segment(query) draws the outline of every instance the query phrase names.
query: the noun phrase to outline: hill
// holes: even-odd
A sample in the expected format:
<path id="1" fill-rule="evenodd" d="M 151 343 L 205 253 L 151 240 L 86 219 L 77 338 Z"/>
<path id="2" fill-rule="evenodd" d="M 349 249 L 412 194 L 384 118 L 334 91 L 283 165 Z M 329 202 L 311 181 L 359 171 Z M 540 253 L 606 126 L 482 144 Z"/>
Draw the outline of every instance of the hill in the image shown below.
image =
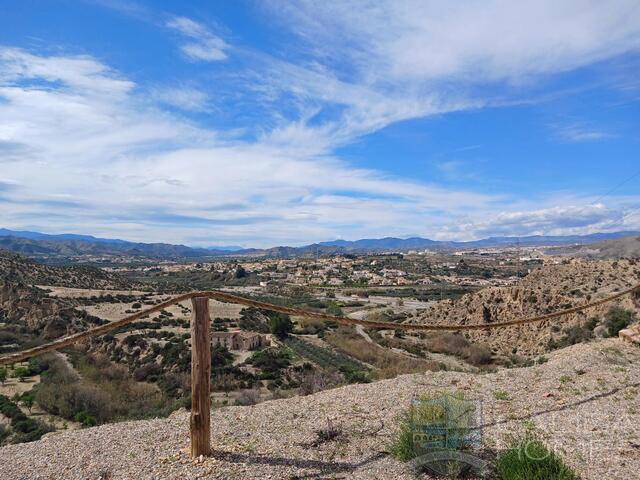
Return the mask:
<path id="1" fill-rule="evenodd" d="M 130 282 L 121 276 L 94 267 L 55 267 L 41 264 L 11 252 L 0 249 L 0 280 L 16 284 L 20 283 L 31 285 L 47 285 L 80 288 L 115 289 L 128 289 L 132 287 Z"/>
<path id="2" fill-rule="evenodd" d="M 18 253 L 32 257 L 47 259 L 65 259 L 83 257 L 123 257 L 158 260 L 169 259 L 188 259 L 208 257 L 226 254 L 230 252 L 207 249 L 198 249 L 185 246 L 160 243 L 137 243 L 118 240 L 109 241 L 101 239 L 71 238 L 62 235 L 60 236 L 46 236 L 42 238 L 27 238 L 16 236 L 0 236 L 0 247 Z"/>
<path id="3" fill-rule="evenodd" d="M 602 298 L 640 283 L 640 264 L 634 260 L 606 261 L 592 261 L 573 259 L 535 269 L 516 286 L 504 287 L 490 287 L 465 295 L 458 299 L 435 302 L 428 308 L 421 311 L 417 318 L 410 320 L 415 323 L 473 324 L 528 318 L 569 308 Z M 605 316 L 612 304 L 594 308 L 541 323 L 491 330 L 465 332 L 466 338 L 488 345 L 496 353 L 507 356 L 513 354 L 529 356 L 544 354 L 555 342 L 561 342 L 571 328 L 583 325 L 592 317 L 598 321 L 593 327 L 597 334 L 597 327 L 603 324 Z M 631 296 L 621 298 L 617 305 L 636 312 L 637 305 Z"/>
<path id="4" fill-rule="evenodd" d="M 640 235 L 632 235 L 605 241 L 586 246 L 576 247 L 569 251 L 571 254 L 585 256 L 590 258 L 607 259 L 634 258 L 640 257 Z"/>
<path id="5" fill-rule="evenodd" d="M 94 289 L 132 288 L 130 282 L 119 276 L 96 268 L 86 267 L 54 267 L 42 265 L 10 252 L 0 250 L 0 322 L 5 324 L 1 332 L 3 336 L 0 345 L 2 351 L 17 350 L 42 339 L 49 339 L 76 332 L 101 323 L 101 319 L 76 308 L 77 304 L 71 299 L 52 298 L 35 285 L 42 285 Z"/>
<path id="6" fill-rule="evenodd" d="M 487 453 L 504 448 L 510 435 L 533 426 L 584 480 L 608 478 L 635 478 L 640 465 L 639 447 L 640 423 L 636 421 L 640 372 L 635 366 L 640 360 L 640 349 L 617 339 L 609 339 L 575 346 L 553 353 L 546 364 L 482 375 L 453 372 L 414 374 L 368 384 L 360 384 L 324 391 L 310 396 L 271 401 L 248 407 L 223 407 L 212 411 L 212 431 L 213 457 L 192 461 L 187 457 L 189 413 L 181 410 L 164 419 L 119 423 L 81 430 L 52 433 L 35 442 L 0 448 L 0 477 L 7 480 L 22 479 L 31 471 L 33 478 L 172 479 L 194 478 L 213 479 L 289 479 L 298 478 L 415 479 L 410 467 L 387 455 L 385 449 L 398 424 L 396 417 L 416 396 L 446 392 L 464 392 L 465 397 L 483 400 L 483 440 Z M 319 433 L 327 428 L 329 421 L 336 434 L 330 438 Z"/>

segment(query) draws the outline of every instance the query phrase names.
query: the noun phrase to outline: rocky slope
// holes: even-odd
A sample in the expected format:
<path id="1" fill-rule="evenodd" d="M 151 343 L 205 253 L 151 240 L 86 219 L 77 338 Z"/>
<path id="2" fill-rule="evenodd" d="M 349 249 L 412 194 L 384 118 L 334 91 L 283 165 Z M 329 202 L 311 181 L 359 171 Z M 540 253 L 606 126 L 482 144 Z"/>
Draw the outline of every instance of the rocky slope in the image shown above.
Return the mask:
<path id="1" fill-rule="evenodd" d="M 34 262 L 22 256 L 0 249 L 0 281 L 7 281 L 14 283 L 60 286 L 82 288 L 107 289 L 127 289 L 131 288 L 130 282 L 124 278 L 115 274 L 91 267 L 53 267 Z"/>
<path id="2" fill-rule="evenodd" d="M 577 249 L 577 254 L 594 258 L 609 259 L 630 258 L 634 257 L 636 258 L 640 257 L 640 236 L 636 235 L 602 242 L 588 246 L 582 246 Z"/>
<path id="3" fill-rule="evenodd" d="M 546 364 L 483 375 L 443 372 L 408 375 L 370 384 L 355 385 L 322 392 L 311 396 L 272 401 L 248 407 L 227 407 L 215 410 L 212 416 L 213 457 L 193 462 L 185 452 L 188 442 L 188 412 L 180 411 L 165 419 L 114 424 L 78 431 L 56 432 L 34 443 L 8 446 L 0 449 L 0 479 L 176 479 L 195 478 L 218 479 L 291 479 L 295 478 L 370 479 L 415 479 L 409 467 L 384 454 L 385 447 L 397 427 L 396 416 L 415 396 L 437 392 L 462 392 L 483 402 L 483 442 L 488 449 L 503 449 L 510 435 L 533 424 L 548 444 L 558 451 L 583 479 L 635 479 L 640 466 L 640 436 L 639 407 L 640 371 L 636 367 L 640 357 L 640 348 L 617 339 L 608 339 L 575 346 L 553 353 Z M 316 433 L 329 422 L 341 432 L 335 439 L 323 442 Z"/>
<path id="4" fill-rule="evenodd" d="M 128 286 L 128 282 L 120 277 L 94 268 L 60 267 L 51 267 L 38 264 L 17 255 L 0 251 L 0 321 L 7 324 L 3 330 L 3 339 L 0 345 L 5 352 L 15 349 L 17 344 L 34 341 L 38 336 L 45 340 L 55 338 L 85 329 L 92 325 L 101 323 L 100 319 L 76 308 L 76 302 L 72 299 L 52 298 L 43 290 L 33 285 L 39 284 L 88 287 L 92 285 L 104 287 Z"/>
<path id="5" fill-rule="evenodd" d="M 570 259 L 558 264 L 552 264 L 533 270 L 519 285 L 511 287 L 491 287 L 464 296 L 459 299 L 436 302 L 411 321 L 418 323 L 441 323 L 470 324 L 487 323 L 527 318 L 576 306 L 605 297 L 640 283 L 640 263 L 633 260 L 607 261 L 590 261 L 579 259 Z M 638 306 L 632 297 L 628 295 L 617 302 L 536 324 L 465 333 L 469 339 L 486 344 L 497 353 L 507 355 L 516 353 L 529 356 L 545 353 L 550 340 L 559 338 L 566 328 L 581 324 L 594 317 L 601 320 L 613 304 L 636 311 Z"/>

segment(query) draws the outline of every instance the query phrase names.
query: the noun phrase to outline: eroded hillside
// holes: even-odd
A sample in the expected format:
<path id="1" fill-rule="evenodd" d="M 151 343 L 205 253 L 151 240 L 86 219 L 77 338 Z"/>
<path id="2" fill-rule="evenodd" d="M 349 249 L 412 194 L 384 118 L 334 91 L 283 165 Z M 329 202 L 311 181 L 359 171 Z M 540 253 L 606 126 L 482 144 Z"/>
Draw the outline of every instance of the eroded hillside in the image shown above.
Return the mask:
<path id="1" fill-rule="evenodd" d="M 566 309 L 605 297 L 628 288 L 640 282 L 640 263 L 634 260 L 589 261 L 580 259 L 573 259 L 535 269 L 516 286 L 506 287 L 489 287 L 454 300 L 435 302 L 426 309 L 413 321 L 418 323 L 459 324 L 478 324 L 521 319 Z M 504 355 L 510 354 L 533 355 L 541 354 L 548 350 L 549 343 L 559 339 L 567 328 L 584 323 L 591 318 L 595 318 L 601 324 L 606 312 L 611 308 L 609 304 L 541 323 L 465 333 L 468 338 L 487 345 L 497 353 Z M 617 305 L 630 310 L 637 310 L 637 301 L 631 295 L 620 299 Z"/>

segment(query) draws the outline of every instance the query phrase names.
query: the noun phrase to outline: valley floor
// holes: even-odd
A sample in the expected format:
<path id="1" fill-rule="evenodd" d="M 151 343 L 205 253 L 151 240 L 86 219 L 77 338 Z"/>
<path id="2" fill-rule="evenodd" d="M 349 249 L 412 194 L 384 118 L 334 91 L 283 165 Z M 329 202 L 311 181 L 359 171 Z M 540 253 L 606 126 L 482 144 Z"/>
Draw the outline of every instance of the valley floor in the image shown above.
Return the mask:
<path id="1" fill-rule="evenodd" d="M 495 451 L 505 447 L 510 436 L 533 423 L 548 445 L 561 454 L 583 479 L 636 479 L 640 468 L 640 348 L 615 338 L 575 346 L 549 354 L 547 363 L 526 368 L 505 370 L 485 375 L 442 371 L 400 376 L 393 379 L 324 391 L 310 396 L 271 401 L 248 407 L 227 407 L 214 410 L 212 417 L 214 456 L 199 462 L 190 460 L 187 453 L 189 414 L 182 409 L 166 419 L 119 423 L 81 430 L 51 433 L 38 442 L 7 446 L 0 449 L 0 479 L 175 479 L 198 478 L 221 479 L 289 479 L 298 478 L 407 479 L 416 478 L 409 468 L 383 452 L 397 426 L 396 417 L 416 397 L 427 393 L 463 391 L 466 397 L 483 401 L 483 441 L 487 448 Z M 341 432 L 335 440 L 319 442 L 317 432 L 329 422 Z"/>

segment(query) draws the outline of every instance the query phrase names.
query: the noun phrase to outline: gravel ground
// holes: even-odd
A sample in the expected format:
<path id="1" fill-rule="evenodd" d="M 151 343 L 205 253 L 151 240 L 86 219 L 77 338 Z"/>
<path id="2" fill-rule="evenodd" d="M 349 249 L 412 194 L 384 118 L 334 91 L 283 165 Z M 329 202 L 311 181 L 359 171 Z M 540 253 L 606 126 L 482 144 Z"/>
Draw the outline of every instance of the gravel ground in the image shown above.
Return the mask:
<path id="1" fill-rule="evenodd" d="M 395 428 L 395 417 L 415 396 L 431 392 L 464 391 L 467 397 L 483 399 L 484 445 L 491 450 L 503 448 L 508 438 L 531 423 L 584 479 L 636 479 L 640 470 L 640 372 L 637 366 L 640 359 L 640 348 L 615 338 L 587 344 L 577 345 L 550 355 L 547 363 L 527 368 L 507 370 L 485 375 L 451 372 L 441 372 L 409 375 L 369 384 L 349 386 L 304 397 L 270 401 L 252 407 L 226 407 L 213 412 L 212 421 L 214 456 L 197 462 L 188 459 L 188 412 L 180 411 L 165 419 L 119 423 L 76 431 L 55 432 L 37 442 L 0 448 L 0 476 L 3 480 L 20 479 L 282 479 L 310 478 L 353 479 L 415 479 L 409 467 L 384 454 L 384 450 Z M 328 420 L 342 432 L 338 438 L 324 443 L 318 442 L 317 430 L 327 425 Z"/>

